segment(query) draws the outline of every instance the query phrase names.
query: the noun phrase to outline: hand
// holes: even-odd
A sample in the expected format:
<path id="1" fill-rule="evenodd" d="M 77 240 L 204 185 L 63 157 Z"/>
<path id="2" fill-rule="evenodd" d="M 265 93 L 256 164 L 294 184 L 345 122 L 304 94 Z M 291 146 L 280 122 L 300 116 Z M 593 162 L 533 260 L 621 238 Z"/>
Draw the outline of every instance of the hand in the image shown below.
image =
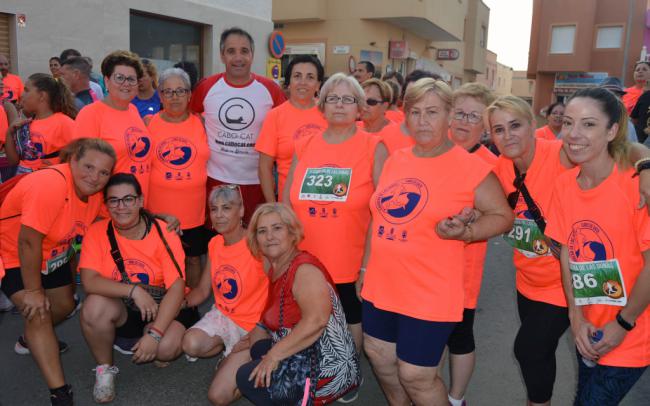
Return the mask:
<path id="1" fill-rule="evenodd" d="M 145 333 L 132 349 L 134 353 L 132 357 L 132 361 L 137 364 L 150 362 L 154 360 L 156 356 L 159 343 L 152 337 L 148 334 Z"/>
<path id="2" fill-rule="evenodd" d="M 182 235 L 181 225 L 179 219 L 173 215 L 160 213 L 161 214 L 157 214 L 157 217 L 160 218 L 167 223 L 167 227 L 166 228 L 168 232 L 176 232 L 177 234 Z"/>
<path id="3" fill-rule="evenodd" d="M 594 361 L 598 360 L 600 356 L 591 343 L 590 338 L 597 330 L 592 324 L 585 320 L 581 314 L 579 317 L 575 317 L 571 319 L 571 327 L 577 349 L 584 358 Z M 581 309 L 577 310 L 581 312 Z"/>
<path id="4" fill-rule="evenodd" d="M 436 232 L 440 238 L 447 240 L 463 240 L 463 236 L 467 229 L 467 222 L 466 224 L 463 217 L 458 215 L 441 220 L 436 226 Z"/>
<path id="5" fill-rule="evenodd" d="M 233 347 L 231 351 L 231 353 L 235 353 L 249 349 L 251 345 L 251 339 L 250 334 L 247 334 L 241 338 Z"/>
<path id="6" fill-rule="evenodd" d="M 132 297 L 141 314 L 142 321 L 149 322 L 155 320 L 158 310 L 158 305 L 148 293 L 142 287 L 136 286 L 133 291 Z"/>
<path id="7" fill-rule="evenodd" d="M 31 321 L 37 314 L 43 322 L 47 315 L 50 310 L 50 304 L 49 300 L 42 289 L 38 289 L 36 290 L 25 290 L 21 312 L 21 313 L 26 320 Z"/>
<path id="8" fill-rule="evenodd" d="M 608 353 L 621 344 L 627 333 L 627 331 L 620 326 L 616 320 L 613 320 L 603 326 L 602 330 L 603 332 L 603 336 L 601 340 L 593 345 L 593 349 L 596 351 L 602 356 Z"/>
<path id="9" fill-rule="evenodd" d="M 360 272 L 358 280 L 355 283 L 355 289 L 358 300 L 361 301 L 363 300 L 360 293 L 361 293 L 363 286 L 365 276 L 365 272 L 361 271 L 363 272 Z"/>
<path id="10" fill-rule="evenodd" d="M 640 198 L 638 207 L 641 208 L 645 205 L 650 214 L 650 204 L 648 204 L 650 201 L 650 170 L 642 170 L 639 175 L 639 188 Z"/>
<path id="11" fill-rule="evenodd" d="M 262 387 L 269 387 L 271 383 L 271 379 L 272 373 L 277 368 L 279 364 L 279 360 L 275 359 L 271 354 L 271 350 L 265 355 L 263 356 L 261 361 L 255 368 L 250 375 L 248 381 L 255 379 L 254 386 L 255 388 Z"/>
<path id="12" fill-rule="evenodd" d="M 14 133 L 20 128 L 24 125 L 29 123 L 33 121 L 33 119 L 31 118 L 19 118 L 12 122 L 9 128 L 11 133 Z"/>

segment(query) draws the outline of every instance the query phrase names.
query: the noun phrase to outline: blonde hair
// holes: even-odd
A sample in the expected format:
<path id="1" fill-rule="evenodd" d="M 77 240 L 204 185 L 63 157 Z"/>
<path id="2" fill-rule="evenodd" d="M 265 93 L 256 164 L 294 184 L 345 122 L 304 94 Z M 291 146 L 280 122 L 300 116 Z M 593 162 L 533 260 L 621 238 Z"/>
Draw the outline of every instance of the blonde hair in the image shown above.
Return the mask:
<path id="1" fill-rule="evenodd" d="M 259 206 L 255 211 L 250 221 L 248 229 L 247 242 L 249 249 L 254 257 L 261 258 L 262 254 L 257 239 L 257 228 L 261 217 L 273 213 L 277 213 L 287 228 L 290 235 L 294 237 L 293 245 L 296 246 L 303 240 L 304 236 L 303 226 L 291 208 L 284 203 L 266 203 Z"/>
<path id="2" fill-rule="evenodd" d="M 152 88 L 157 89 L 159 84 L 158 79 L 158 75 L 156 66 L 149 60 L 147 59 L 141 59 L 141 63 L 143 67 L 145 72 L 149 75 L 152 80 Z"/>
<path id="3" fill-rule="evenodd" d="M 452 97 L 452 105 L 456 103 L 459 99 L 466 98 L 471 98 L 476 100 L 480 102 L 486 106 L 489 106 L 495 100 L 495 96 L 493 92 L 486 86 L 479 83 L 474 82 L 470 83 L 466 83 L 459 88 L 454 91 Z"/>
<path id="4" fill-rule="evenodd" d="M 333 89 L 335 87 L 341 83 L 345 83 L 349 88 L 356 99 L 358 108 L 360 110 L 366 107 L 365 94 L 361 86 L 356 79 L 339 72 L 331 76 L 323 85 L 320 91 L 320 95 L 318 103 L 318 107 L 321 112 L 324 112 L 325 104 L 325 100 L 328 95 Z"/>
<path id="5" fill-rule="evenodd" d="M 114 148 L 107 142 L 98 138 L 80 138 L 72 141 L 63 148 L 60 154 L 60 162 L 69 162 L 73 159 L 76 161 L 81 160 L 87 151 L 92 150 L 102 153 L 113 159 L 113 167 L 117 159 Z"/>
<path id="6" fill-rule="evenodd" d="M 389 84 L 376 78 L 372 78 L 363 82 L 361 86 L 364 90 L 374 85 L 379 91 L 382 101 L 391 104 L 393 97 L 393 92 Z"/>
<path id="7" fill-rule="evenodd" d="M 485 128 L 489 129 L 491 128 L 490 121 L 492 115 L 495 111 L 500 110 L 506 111 L 525 120 L 531 125 L 534 121 L 534 117 L 533 112 L 529 104 L 524 100 L 516 96 L 510 95 L 499 97 L 490 104 L 486 109 L 484 119 Z"/>
<path id="8" fill-rule="evenodd" d="M 441 80 L 438 80 L 426 77 L 418 80 L 409 86 L 405 94 L 403 103 L 405 112 L 408 112 L 413 106 L 424 98 L 428 92 L 432 92 L 438 96 L 444 103 L 447 111 L 451 111 L 452 99 L 452 91 L 448 84 Z"/>

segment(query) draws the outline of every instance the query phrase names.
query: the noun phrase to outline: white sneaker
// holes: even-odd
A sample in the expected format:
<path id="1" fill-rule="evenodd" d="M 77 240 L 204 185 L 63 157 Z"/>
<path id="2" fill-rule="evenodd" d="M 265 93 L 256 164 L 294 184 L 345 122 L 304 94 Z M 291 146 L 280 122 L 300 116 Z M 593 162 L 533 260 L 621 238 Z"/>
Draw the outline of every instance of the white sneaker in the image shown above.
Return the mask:
<path id="1" fill-rule="evenodd" d="M 98 365 L 94 370 L 96 373 L 96 379 L 93 391 L 93 397 L 96 403 L 107 403 L 113 401 L 115 397 L 115 375 L 120 371 L 116 366 L 111 366 L 107 364 L 102 365 Z"/>

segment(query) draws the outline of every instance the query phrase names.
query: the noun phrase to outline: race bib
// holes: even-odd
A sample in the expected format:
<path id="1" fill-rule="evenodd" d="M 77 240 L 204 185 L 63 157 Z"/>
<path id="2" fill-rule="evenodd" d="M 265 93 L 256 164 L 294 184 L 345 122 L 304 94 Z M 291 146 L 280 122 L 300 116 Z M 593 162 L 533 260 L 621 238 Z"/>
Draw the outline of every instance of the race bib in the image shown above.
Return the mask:
<path id="1" fill-rule="evenodd" d="M 44 275 L 47 275 L 57 270 L 70 261 L 70 260 L 74 255 L 75 251 L 71 245 L 66 251 L 47 260 L 46 261 L 46 265 L 45 269 L 40 272 Z"/>
<path id="2" fill-rule="evenodd" d="M 300 187 L 299 200 L 345 202 L 348 196 L 352 172 L 352 168 L 335 168 L 326 167 L 322 168 L 307 168 Z"/>
<path id="3" fill-rule="evenodd" d="M 508 233 L 502 235 L 505 241 L 525 256 L 529 258 L 552 255 L 549 247 L 544 235 L 538 227 L 534 220 L 524 219 L 515 219 L 513 228 Z"/>
<path id="4" fill-rule="evenodd" d="M 569 262 L 569 267 L 571 274 L 575 305 L 605 304 L 617 306 L 625 306 L 627 302 L 624 283 L 617 258 L 613 260 L 586 262 Z"/>

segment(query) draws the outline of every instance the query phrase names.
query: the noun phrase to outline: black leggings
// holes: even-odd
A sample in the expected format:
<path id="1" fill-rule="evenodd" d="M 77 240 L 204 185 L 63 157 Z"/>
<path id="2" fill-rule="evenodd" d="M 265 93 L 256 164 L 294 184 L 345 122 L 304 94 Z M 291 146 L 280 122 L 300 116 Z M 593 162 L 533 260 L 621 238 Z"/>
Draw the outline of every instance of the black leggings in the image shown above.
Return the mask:
<path id="1" fill-rule="evenodd" d="M 241 366 L 238 370 L 236 376 L 236 380 L 237 386 L 241 393 L 245 397 L 256 406 L 273 406 L 274 402 L 271 400 L 269 390 L 265 387 L 254 388 L 254 380 L 250 381 L 248 379 L 250 375 L 255 368 L 261 361 L 262 356 L 266 354 L 271 349 L 272 343 L 272 339 L 264 339 L 256 342 L 250 349 L 251 361 Z"/>
<path id="2" fill-rule="evenodd" d="M 543 403 L 551 400 L 556 374 L 556 361 L 555 354 L 560 337 L 570 325 L 567 308 L 557 306 L 546 303 L 530 300 L 517 291 L 517 299 L 518 309 L 521 325 L 515 340 L 514 349 L 516 359 L 519 363 L 525 384 L 529 401 L 536 403 Z"/>

